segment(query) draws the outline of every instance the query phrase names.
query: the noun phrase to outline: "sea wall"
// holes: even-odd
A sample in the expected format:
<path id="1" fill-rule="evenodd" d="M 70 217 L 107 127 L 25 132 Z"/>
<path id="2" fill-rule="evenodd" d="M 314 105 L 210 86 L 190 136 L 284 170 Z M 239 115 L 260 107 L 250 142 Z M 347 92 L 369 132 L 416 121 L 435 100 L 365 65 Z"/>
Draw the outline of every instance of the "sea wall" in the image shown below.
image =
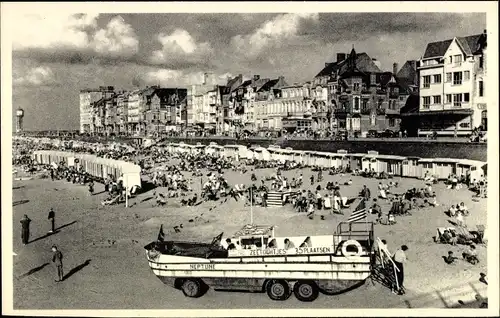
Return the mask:
<path id="1" fill-rule="evenodd" d="M 350 153 L 366 153 L 371 150 L 379 152 L 379 154 L 394 155 L 409 157 L 434 158 L 454 158 L 487 161 L 487 143 L 481 143 L 451 142 L 423 140 L 421 141 L 393 140 L 388 139 L 380 140 L 373 139 L 367 140 L 362 139 L 345 141 L 315 140 L 281 140 L 279 143 L 273 140 L 265 139 L 237 140 L 232 138 L 168 138 L 167 141 L 176 143 L 181 142 L 193 145 L 199 143 L 207 145 L 212 141 L 220 145 L 228 145 L 239 144 L 247 146 L 258 145 L 266 148 L 272 144 L 277 144 L 282 148 L 290 147 L 295 150 L 300 150 L 330 152 L 336 152 L 340 149 L 346 150 Z"/>

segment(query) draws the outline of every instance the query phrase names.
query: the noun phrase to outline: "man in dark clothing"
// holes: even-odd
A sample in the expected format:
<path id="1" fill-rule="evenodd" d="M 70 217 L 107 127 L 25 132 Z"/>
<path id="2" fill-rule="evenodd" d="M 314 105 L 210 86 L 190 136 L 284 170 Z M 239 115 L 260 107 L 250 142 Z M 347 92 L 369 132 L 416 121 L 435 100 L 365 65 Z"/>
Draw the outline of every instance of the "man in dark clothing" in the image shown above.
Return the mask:
<path id="1" fill-rule="evenodd" d="M 232 250 L 236 249 L 236 245 L 235 247 L 234 243 L 231 242 L 231 239 L 227 238 L 229 239 L 226 239 L 226 243 L 228 244 L 227 250 Z"/>
<path id="2" fill-rule="evenodd" d="M 51 222 L 51 231 L 50 229 L 49 233 L 54 233 L 55 231 L 55 211 L 54 213 L 53 208 L 51 208 L 48 215 L 48 220 L 52 221 Z"/>
<path id="3" fill-rule="evenodd" d="M 51 172 L 51 180 L 54 181 L 54 169 L 51 169 L 50 174 Z"/>
<path id="4" fill-rule="evenodd" d="M 395 265 L 397 269 L 396 274 L 397 282 L 399 286 L 398 294 L 402 295 L 403 293 L 404 295 L 404 265 L 407 261 L 406 254 L 407 249 L 408 251 L 408 247 L 406 245 L 402 245 L 401 248 L 396 251 L 393 256 L 394 265 Z"/>
<path id="5" fill-rule="evenodd" d="M 27 215 L 24 215 L 23 220 L 22 218 L 20 222 L 22 225 L 22 241 L 23 245 L 24 245 L 28 244 L 30 233 L 30 225 L 31 219 L 29 219 Z"/>
<path id="6" fill-rule="evenodd" d="M 361 195 L 365 200 L 369 200 L 371 196 L 371 194 L 369 188 L 368 189 L 366 185 L 364 185 L 362 191 L 361 190 Z"/>
<path id="7" fill-rule="evenodd" d="M 58 250 L 57 246 L 53 245 L 52 248 L 53 255 L 52 260 L 56 268 L 57 277 L 56 282 L 61 282 L 64 278 L 63 269 L 63 265 L 62 261 L 63 257 L 62 253 Z"/>

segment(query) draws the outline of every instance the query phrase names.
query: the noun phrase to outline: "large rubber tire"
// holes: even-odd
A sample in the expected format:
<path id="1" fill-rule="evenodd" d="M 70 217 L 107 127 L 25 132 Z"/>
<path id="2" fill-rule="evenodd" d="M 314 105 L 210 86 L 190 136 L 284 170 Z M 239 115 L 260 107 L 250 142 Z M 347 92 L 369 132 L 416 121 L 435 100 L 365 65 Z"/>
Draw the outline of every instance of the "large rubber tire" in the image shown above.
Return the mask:
<path id="1" fill-rule="evenodd" d="M 267 283 L 266 290 L 268 297 L 273 300 L 279 301 L 283 301 L 289 298 L 290 294 L 290 289 L 287 282 L 283 280 L 272 280 Z"/>
<path id="2" fill-rule="evenodd" d="M 315 282 L 311 281 L 299 281 L 295 283 L 294 288 L 294 293 L 296 298 L 301 301 L 306 302 L 311 302 L 315 300 L 318 296 L 319 294 L 319 289 Z"/>
<path id="3" fill-rule="evenodd" d="M 199 298 L 203 293 L 204 289 L 203 282 L 199 279 L 187 279 L 182 282 L 181 289 L 183 293 L 186 297 L 197 298 Z"/>

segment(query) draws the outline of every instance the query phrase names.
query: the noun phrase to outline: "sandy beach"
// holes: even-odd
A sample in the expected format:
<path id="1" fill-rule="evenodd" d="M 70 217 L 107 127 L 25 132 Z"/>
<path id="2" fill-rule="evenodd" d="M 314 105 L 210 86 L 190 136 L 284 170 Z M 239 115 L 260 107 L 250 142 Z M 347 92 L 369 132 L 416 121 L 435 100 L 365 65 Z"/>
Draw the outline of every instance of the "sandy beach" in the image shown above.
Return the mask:
<path id="1" fill-rule="evenodd" d="M 384 308 L 453 307 L 461 300 L 466 303 L 473 300 L 476 294 L 487 297 L 485 284 L 479 282 L 480 272 L 486 273 L 486 246 L 477 246 L 480 263 L 474 266 L 460 259 L 454 266 L 445 264 L 442 257 L 450 250 L 458 257 L 467 247 L 436 244 L 433 240 L 437 227 L 451 226 L 444 211 L 451 205 L 464 201 L 471 214 L 464 219 L 469 228 L 475 229 L 477 224 L 486 224 L 486 198 L 476 202 L 472 200 L 472 192 L 466 189 L 449 190 L 442 182 L 433 186 L 440 207 L 419 209 L 410 216 L 397 217 L 395 225 L 375 225 L 375 236 L 387 240 L 389 250 L 393 252 L 402 244 L 408 245 L 408 263 L 405 267 L 406 295 L 398 296 L 377 282 L 368 281 L 359 288 L 341 295 L 331 296 L 321 295 L 314 303 L 303 303 L 292 297 L 285 302 L 274 302 L 263 293 L 224 292 L 211 290 L 204 296 L 198 299 L 187 298 L 179 291 L 165 285 L 150 271 L 143 246 L 156 239 L 160 225 L 163 224 L 167 238 L 178 240 L 208 241 L 222 232 L 230 235 L 250 221 L 250 207 L 232 199 L 208 202 L 195 207 L 180 207 L 179 199 L 169 199 L 166 207 L 154 207 L 155 201 L 153 193 L 166 189 L 156 188 L 131 199 L 129 209 L 122 206 L 103 206 L 99 203 L 106 197 L 101 184 L 96 184 L 95 195 L 90 196 L 85 186 L 47 179 L 13 181 L 13 236 L 14 288 L 14 309 L 129 309 L 292 308 Z M 347 220 L 349 213 L 332 215 L 327 211 L 316 212 L 318 216 L 311 220 L 288 205 L 283 207 L 271 208 L 253 207 L 254 224 L 277 225 L 276 236 L 333 234 L 338 222 Z M 330 176 L 325 173 L 323 181 L 310 187 L 309 177 L 313 171 L 303 168 L 304 189 L 314 189 L 320 183 L 323 189 L 328 181 L 337 181 L 341 184 L 352 178 L 354 185 L 341 187 L 342 195 L 355 198 L 365 183 L 374 197 L 380 180 L 349 176 Z M 57 244 L 63 253 L 66 278 L 62 283 L 54 283 L 55 270 L 51 262 L 50 246 Z M 21 226 L 19 222 L 24 213 L 32 219 L 30 243 L 24 247 L 21 243 Z M 424 186 L 424 181 L 407 178 L 394 178 L 400 185 L 394 192 L 401 193 L 410 188 Z M 240 183 L 251 184 L 250 175 L 226 170 L 224 176 L 230 184 Z M 56 234 L 45 236 L 50 227 L 47 215 L 50 207 L 56 212 Z M 272 169 L 255 169 L 258 179 L 272 173 Z M 191 187 L 199 193 L 200 177 L 192 178 Z M 283 171 L 287 177 L 298 177 L 300 170 Z M 383 211 L 387 212 L 390 207 L 388 201 L 380 201 Z M 181 233 L 175 233 L 173 227 L 182 224 Z M 375 215 L 369 215 L 368 221 L 375 221 Z M 320 214 L 325 215 L 325 219 L 321 221 Z"/>

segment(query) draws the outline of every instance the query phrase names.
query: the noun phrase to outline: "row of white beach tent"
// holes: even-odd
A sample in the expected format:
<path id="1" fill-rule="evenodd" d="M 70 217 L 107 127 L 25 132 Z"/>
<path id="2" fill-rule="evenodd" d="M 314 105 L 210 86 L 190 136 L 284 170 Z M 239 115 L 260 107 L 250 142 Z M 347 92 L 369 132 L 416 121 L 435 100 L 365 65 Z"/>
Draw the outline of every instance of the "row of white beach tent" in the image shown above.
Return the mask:
<path id="1" fill-rule="evenodd" d="M 42 150 L 33 151 L 33 160 L 37 163 L 50 165 L 56 168 L 64 161 L 64 166 L 73 167 L 79 170 L 81 168 L 95 178 L 100 181 L 111 178 L 116 181 L 123 177 L 124 186 L 128 189 L 137 188 L 141 188 L 141 169 L 138 165 L 128 162 L 117 160 L 103 158 L 88 154 L 76 153 L 60 151 Z"/>
<path id="2" fill-rule="evenodd" d="M 349 166 L 351 170 L 374 171 L 378 173 L 383 172 L 396 176 L 420 178 L 433 175 L 439 179 L 447 179 L 451 173 L 460 177 L 470 175 L 471 180 L 478 180 L 486 176 L 486 162 L 466 159 L 444 158 L 421 158 L 379 154 L 373 150 L 366 153 L 349 153 L 344 150 L 339 150 L 335 153 L 330 152 L 308 151 L 294 150 L 290 148 L 283 149 L 274 145 L 267 148 L 256 146 L 247 147 L 243 145 L 228 145 L 222 146 L 212 142 L 208 145 L 199 144 L 195 145 L 186 144 L 182 143 L 170 143 L 166 145 L 167 151 L 172 152 L 196 154 L 203 153 L 229 158 L 236 160 L 254 159 L 266 161 L 274 160 L 279 161 L 293 161 L 309 167 L 316 166 L 327 168 L 345 168 Z"/>

